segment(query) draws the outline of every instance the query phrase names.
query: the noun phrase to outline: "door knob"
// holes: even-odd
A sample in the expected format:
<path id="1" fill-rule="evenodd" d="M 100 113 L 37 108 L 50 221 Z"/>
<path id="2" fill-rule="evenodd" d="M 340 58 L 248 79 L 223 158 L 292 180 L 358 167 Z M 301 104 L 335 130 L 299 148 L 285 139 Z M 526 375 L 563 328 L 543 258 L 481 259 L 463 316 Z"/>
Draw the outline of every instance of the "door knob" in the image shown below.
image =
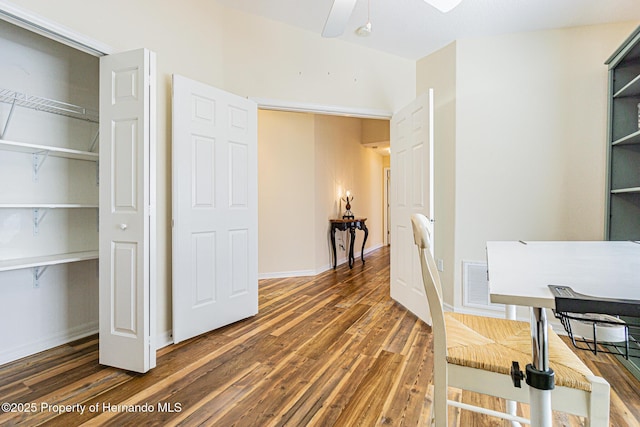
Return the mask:
<path id="1" fill-rule="evenodd" d="M 120 224 L 120 229 L 122 230 L 126 230 L 128 226 L 126 225 L 128 224 Z"/>

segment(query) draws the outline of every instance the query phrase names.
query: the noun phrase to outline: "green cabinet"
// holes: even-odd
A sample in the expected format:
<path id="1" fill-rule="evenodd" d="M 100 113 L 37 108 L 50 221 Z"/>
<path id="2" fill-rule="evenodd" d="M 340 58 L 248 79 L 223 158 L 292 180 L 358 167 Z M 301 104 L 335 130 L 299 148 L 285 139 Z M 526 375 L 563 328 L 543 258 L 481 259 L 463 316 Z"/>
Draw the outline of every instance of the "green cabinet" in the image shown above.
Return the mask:
<path id="1" fill-rule="evenodd" d="M 640 240 L 640 27 L 638 27 L 612 56 L 606 62 L 609 68 L 609 96 L 608 157 L 608 184 L 606 228 L 606 237 L 610 240 Z"/>

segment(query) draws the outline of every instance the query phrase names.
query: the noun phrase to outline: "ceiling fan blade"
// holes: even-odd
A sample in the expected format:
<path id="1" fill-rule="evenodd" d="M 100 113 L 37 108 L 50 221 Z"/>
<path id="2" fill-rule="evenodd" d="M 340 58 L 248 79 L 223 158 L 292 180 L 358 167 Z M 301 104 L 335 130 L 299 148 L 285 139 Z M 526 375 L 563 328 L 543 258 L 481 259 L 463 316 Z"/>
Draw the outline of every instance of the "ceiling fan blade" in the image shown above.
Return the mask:
<path id="1" fill-rule="evenodd" d="M 343 33 L 355 6 L 357 0 L 334 0 L 332 7 L 326 21 L 322 34 L 323 37 L 335 37 L 339 36 Z"/>
<path id="2" fill-rule="evenodd" d="M 423 0 L 427 3 L 444 13 L 448 12 L 454 8 L 459 5 L 462 0 Z"/>

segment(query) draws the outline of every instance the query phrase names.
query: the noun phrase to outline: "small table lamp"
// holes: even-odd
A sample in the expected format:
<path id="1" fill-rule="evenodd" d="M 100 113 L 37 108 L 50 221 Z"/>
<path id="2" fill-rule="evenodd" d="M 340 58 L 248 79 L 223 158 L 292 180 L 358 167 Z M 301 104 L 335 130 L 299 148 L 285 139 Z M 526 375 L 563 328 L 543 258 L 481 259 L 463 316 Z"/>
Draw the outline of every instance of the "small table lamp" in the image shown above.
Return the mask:
<path id="1" fill-rule="evenodd" d="M 355 198 L 350 194 L 350 190 L 346 192 L 346 197 L 342 199 L 342 200 L 346 202 L 346 206 L 345 207 L 346 211 L 343 215 L 343 219 L 354 219 L 354 216 L 350 209 L 351 209 L 351 205 L 350 202 Z"/>

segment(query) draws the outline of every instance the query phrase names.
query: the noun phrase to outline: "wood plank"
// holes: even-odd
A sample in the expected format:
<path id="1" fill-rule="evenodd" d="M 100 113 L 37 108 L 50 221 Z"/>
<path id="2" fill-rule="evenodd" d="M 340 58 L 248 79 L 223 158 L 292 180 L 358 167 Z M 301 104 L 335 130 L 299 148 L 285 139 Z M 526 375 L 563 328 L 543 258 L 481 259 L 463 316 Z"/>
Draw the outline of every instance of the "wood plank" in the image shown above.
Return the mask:
<path id="1" fill-rule="evenodd" d="M 366 426 L 375 425 L 381 417 L 381 412 L 385 401 L 394 383 L 396 377 L 404 360 L 404 356 L 399 354 L 382 351 L 370 370 L 363 380 L 358 386 L 354 395 L 349 402 L 336 421 L 335 425 L 340 426 L 352 426 L 359 425 Z"/>
<path id="2" fill-rule="evenodd" d="M 347 332 L 351 332 L 354 336 L 354 340 L 359 341 L 358 351 L 364 354 L 373 356 L 379 353 L 386 342 L 392 338 L 390 331 L 394 330 L 402 317 L 403 313 L 399 312 L 394 312 L 389 309 L 393 303 L 389 302 L 389 304 L 378 304 L 368 311 L 366 315 L 353 325 Z"/>
<path id="3" fill-rule="evenodd" d="M 71 346 L 64 345 L 42 352 L 36 354 L 32 356 L 0 366 L 0 387 L 18 381 L 22 381 L 35 373 L 39 373 L 56 366 L 70 359 L 78 356 Z"/>
<path id="4" fill-rule="evenodd" d="M 334 425 L 341 412 L 347 406 L 355 391 L 355 384 L 360 384 L 369 371 L 376 359 L 372 357 L 360 355 L 355 355 L 354 362 L 339 380 L 335 387 L 330 392 L 323 404 L 312 417 L 309 426 L 317 426 Z"/>
<path id="5" fill-rule="evenodd" d="M 318 365 L 319 361 L 312 361 L 293 353 L 284 358 L 262 379 L 242 401 L 244 405 L 235 405 L 224 416 L 215 422 L 220 425 L 233 425 L 233 424 L 262 426 L 274 419 L 278 407 L 287 401 L 289 397 L 295 394 L 303 376 Z M 246 410 L 251 407 L 251 411 Z"/>
<path id="6" fill-rule="evenodd" d="M 275 426 L 300 425 L 308 425 L 330 398 L 329 398 L 334 389 L 339 385 L 345 376 L 345 373 L 353 369 L 355 365 L 359 363 L 360 359 L 359 355 L 349 352 L 342 351 L 338 354 L 334 352 L 335 357 L 325 361 L 324 368 L 318 376 L 309 382 L 309 386 L 304 389 L 300 396 L 293 400 L 282 414 L 273 424 Z"/>
<path id="7" fill-rule="evenodd" d="M 388 351 L 404 354 L 403 350 L 409 341 L 412 332 L 416 324 L 420 320 L 414 315 L 404 310 L 400 311 L 403 316 L 395 331 L 391 334 L 390 341 L 382 348 Z M 429 326 L 429 331 L 431 330 Z"/>
<path id="8" fill-rule="evenodd" d="M 359 304 L 346 311 L 336 318 L 329 324 L 316 336 L 299 350 L 299 354 L 311 359 L 317 359 L 326 354 L 337 339 L 368 311 L 371 307 L 367 305 Z"/>
<path id="9" fill-rule="evenodd" d="M 177 417 L 168 421 L 166 426 L 185 425 L 214 425 L 233 408 L 240 401 L 249 393 L 253 390 L 255 384 L 261 381 L 262 378 L 270 372 L 271 368 L 264 365 L 256 364 L 258 365 L 248 367 L 245 375 L 240 378 L 233 377 L 229 380 L 230 386 L 222 389 L 215 389 L 208 395 L 192 407 L 187 409 Z"/>
<path id="10" fill-rule="evenodd" d="M 412 344 L 406 353 L 405 363 L 402 365 L 400 376 L 383 407 L 381 416 L 384 424 L 399 426 L 409 426 L 421 417 L 425 405 L 430 405 L 430 401 L 426 403 L 428 387 L 433 378 L 432 365 L 433 367 L 432 334 L 426 330 L 415 316 L 410 316 L 415 321 L 411 340 Z M 405 354 L 401 352 L 397 354 Z"/>

